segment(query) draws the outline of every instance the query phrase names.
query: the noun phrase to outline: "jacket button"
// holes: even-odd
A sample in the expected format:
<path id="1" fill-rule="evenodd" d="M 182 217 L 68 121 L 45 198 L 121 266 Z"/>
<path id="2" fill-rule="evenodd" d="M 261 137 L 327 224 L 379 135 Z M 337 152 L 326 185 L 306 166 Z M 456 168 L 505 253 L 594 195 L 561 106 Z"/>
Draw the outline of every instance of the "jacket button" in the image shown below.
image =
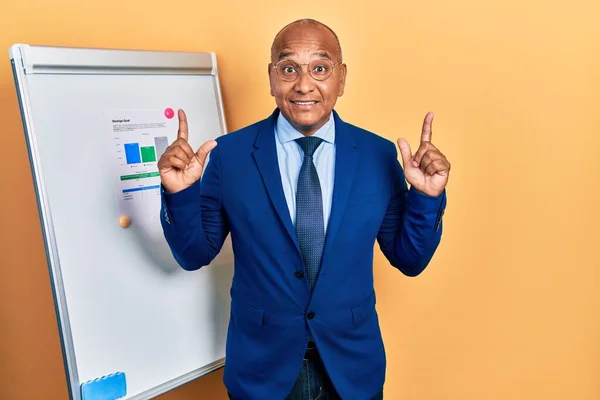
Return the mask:
<path id="1" fill-rule="evenodd" d="M 304 277 L 304 273 L 300 271 L 296 271 L 294 274 L 296 278 L 300 279 Z"/>
<path id="2" fill-rule="evenodd" d="M 309 312 L 307 315 L 307 317 L 309 320 L 314 318 L 315 317 L 315 313 L 313 312 Z"/>

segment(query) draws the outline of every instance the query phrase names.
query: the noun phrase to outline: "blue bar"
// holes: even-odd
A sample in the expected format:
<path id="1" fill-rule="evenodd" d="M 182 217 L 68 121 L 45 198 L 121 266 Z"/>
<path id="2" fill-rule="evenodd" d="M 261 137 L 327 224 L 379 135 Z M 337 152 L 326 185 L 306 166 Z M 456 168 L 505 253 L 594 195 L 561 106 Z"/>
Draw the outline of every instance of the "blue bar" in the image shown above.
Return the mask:
<path id="1" fill-rule="evenodd" d="M 141 163 L 141 157 L 140 153 L 139 144 L 137 143 L 129 143 L 124 145 L 125 149 L 127 164 L 130 164 Z"/>
<path id="2" fill-rule="evenodd" d="M 139 191 L 155 189 L 159 189 L 160 187 L 160 185 L 156 185 L 154 186 L 140 187 L 136 188 L 126 189 L 123 190 L 123 193 L 135 192 Z"/>

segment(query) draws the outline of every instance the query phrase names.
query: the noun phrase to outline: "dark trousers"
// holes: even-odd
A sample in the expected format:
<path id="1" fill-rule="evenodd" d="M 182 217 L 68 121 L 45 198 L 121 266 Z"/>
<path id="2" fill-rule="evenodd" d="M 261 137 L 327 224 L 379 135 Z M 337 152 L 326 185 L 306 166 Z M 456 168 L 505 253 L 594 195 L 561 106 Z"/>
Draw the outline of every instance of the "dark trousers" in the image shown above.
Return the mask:
<path id="1" fill-rule="evenodd" d="M 329 378 L 322 361 L 316 349 L 308 349 L 304 358 L 300 372 L 296 382 L 290 393 L 284 400 L 342 400 L 338 394 Z M 371 400 L 383 400 L 383 391 L 376 396 Z M 230 395 L 230 399 L 235 400 L 244 400 L 235 398 Z M 264 399 L 267 400 L 281 400 L 279 399 Z"/>

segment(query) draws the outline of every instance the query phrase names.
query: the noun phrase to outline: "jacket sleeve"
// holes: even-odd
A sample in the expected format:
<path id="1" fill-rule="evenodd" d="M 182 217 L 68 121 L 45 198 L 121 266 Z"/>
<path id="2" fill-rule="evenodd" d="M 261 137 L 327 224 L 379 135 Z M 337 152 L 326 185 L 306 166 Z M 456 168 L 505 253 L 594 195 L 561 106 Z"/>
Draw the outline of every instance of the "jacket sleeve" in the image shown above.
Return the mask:
<path id="1" fill-rule="evenodd" d="M 229 227 L 223 207 L 221 173 L 218 146 L 211 151 L 209 161 L 201 179 L 188 188 L 176 193 L 170 194 L 162 188 L 161 223 L 165 237 L 174 257 L 184 270 L 196 270 L 204 266 L 209 265 L 220 251 L 229 232 Z"/>
<path id="2" fill-rule="evenodd" d="M 417 276 L 426 268 L 433 256 L 440 242 L 442 233 L 442 218 L 446 205 L 446 190 L 439 196 L 435 197 L 427 195 L 407 186 L 402 168 L 397 158 L 397 152 L 394 145 L 390 165 L 392 193 L 377 239 L 383 254 L 392 265 L 408 276 Z"/>

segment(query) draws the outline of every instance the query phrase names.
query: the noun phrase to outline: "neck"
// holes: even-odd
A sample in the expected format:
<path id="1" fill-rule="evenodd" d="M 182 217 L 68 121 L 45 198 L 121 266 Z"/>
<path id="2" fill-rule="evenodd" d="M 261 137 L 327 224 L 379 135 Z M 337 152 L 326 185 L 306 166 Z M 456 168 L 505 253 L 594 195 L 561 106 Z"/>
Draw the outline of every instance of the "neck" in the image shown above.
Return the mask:
<path id="1" fill-rule="evenodd" d="M 282 114 L 285 119 L 289 122 L 292 127 L 304 136 L 311 136 L 313 135 L 328 122 L 331 117 L 331 111 L 326 117 L 316 123 L 312 125 L 301 125 L 297 124 L 286 116 Z"/>

